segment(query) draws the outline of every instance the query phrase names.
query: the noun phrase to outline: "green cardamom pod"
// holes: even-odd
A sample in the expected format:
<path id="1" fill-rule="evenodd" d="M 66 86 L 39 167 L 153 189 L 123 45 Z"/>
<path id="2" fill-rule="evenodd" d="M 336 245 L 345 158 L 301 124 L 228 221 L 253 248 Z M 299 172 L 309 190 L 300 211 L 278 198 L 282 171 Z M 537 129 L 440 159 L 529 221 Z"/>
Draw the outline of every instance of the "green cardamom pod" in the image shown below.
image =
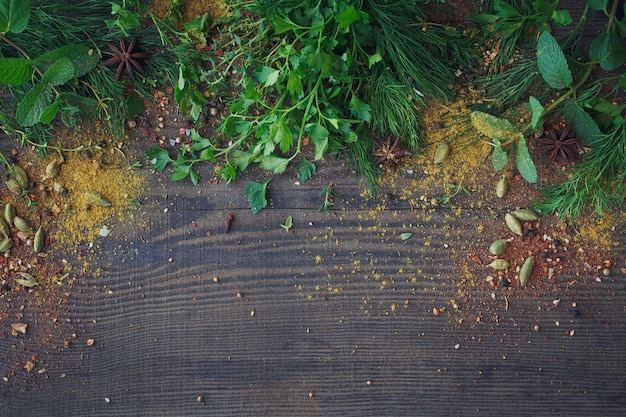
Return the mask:
<path id="1" fill-rule="evenodd" d="M 5 182 L 8 188 L 16 194 L 20 195 L 21 194 L 23 190 L 19 183 L 15 179 L 11 178 Z"/>
<path id="2" fill-rule="evenodd" d="M 0 233 L 6 238 L 8 238 L 10 234 L 10 227 L 4 219 L 0 218 Z"/>
<path id="3" fill-rule="evenodd" d="M 34 250 L 36 253 L 40 253 L 42 251 L 44 243 L 45 237 L 44 230 L 43 232 L 42 226 L 40 226 L 35 234 L 33 245 Z"/>
<path id="4" fill-rule="evenodd" d="M 14 224 L 18 230 L 22 231 L 23 232 L 32 232 L 32 228 L 25 219 L 22 218 L 18 216 L 17 215 L 14 219 Z"/>
<path id="5" fill-rule="evenodd" d="M 502 198 L 507 194 L 509 186 L 506 177 L 503 177 L 497 182 L 496 187 L 496 193 L 497 197 Z"/>
<path id="6" fill-rule="evenodd" d="M 534 259 L 531 255 L 531 257 L 527 258 L 521 268 L 520 273 L 520 283 L 522 286 L 526 284 L 532 272 L 534 265 Z"/>
<path id="7" fill-rule="evenodd" d="M 505 214 L 505 219 L 506 223 L 510 229 L 512 231 L 517 234 L 521 236 L 523 234 L 522 230 L 522 226 L 518 219 L 516 217 L 509 213 Z"/>
<path id="8" fill-rule="evenodd" d="M 507 260 L 503 259 L 496 259 L 486 266 L 488 266 L 497 270 L 504 270 L 508 268 L 509 267 L 509 263 Z"/>
<path id="9" fill-rule="evenodd" d="M 8 237 L 1 241 L 0 242 L 0 252 L 6 252 L 11 248 L 13 244 L 13 240 L 12 239 Z"/>
<path id="10" fill-rule="evenodd" d="M 14 219 L 16 215 L 16 210 L 14 206 L 10 203 L 7 203 L 5 207 L 4 214 L 4 216 L 9 226 L 13 225 Z"/>
<path id="11" fill-rule="evenodd" d="M 520 220 L 525 221 L 531 221 L 538 220 L 538 215 L 534 211 L 527 209 L 519 209 L 512 212 L 513 215 Z"/>
<path id="12" fill-rule="evenodd" d="M 49 163 L 46 167 L 46 175 L 50 178 L 52 179 L 56 177 L 60 172 L 60 163 L 55 159 Z"/>
<path id="13" fill-rule="evenodd" d="M 506 239 L 500 239 L 495 241 L 490 245 L 489 250 L 493 255 L 499 255 L 503 253 L 505 251 L 508 246 L 509 241 Z"/>
<path id="14" fill-rule="evenodd" d="M 11 172 L 22 189 L 28 189 L 29 181 L 27 173 L 20 166 L 16 165 L 15 165 L 11 168 Z"/>

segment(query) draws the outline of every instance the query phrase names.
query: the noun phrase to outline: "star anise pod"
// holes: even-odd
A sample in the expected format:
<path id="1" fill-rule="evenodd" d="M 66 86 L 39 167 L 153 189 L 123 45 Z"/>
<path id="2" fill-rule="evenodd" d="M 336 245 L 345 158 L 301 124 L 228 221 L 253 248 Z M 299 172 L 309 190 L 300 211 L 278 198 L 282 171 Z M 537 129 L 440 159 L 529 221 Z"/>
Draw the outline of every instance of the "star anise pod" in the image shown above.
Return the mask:
<path id="1" fill-rule="evenodd" d="M 136 45 L 136 39 L 133 39 L 127 48 L 124 38 L 120 38 L 119 44 L 119 48 L 111 44 L 108 45 L 114 56 L 111 58 L 104 61 L 104 64 L 109 66 L 118 65 L 116 72 L 116 79 L 120 79 L 125 69 L 130 76 L 134 82 L 134 70 L 141 73 L 143 72 L 143 68 L 138 60 L 144 59 L 149 57 L 149 54 L 140 52 L 133 52 Z"/>
<path id="2" fill-rule="evenodd" d="M 560 132 L 558 132 L 551 126 L 547 126 L 542 137 L 538 138 L 539 150 L 542 152 L 549 154 L 548 164 L 554 163 L 558 157 L 563 163 L 568 164 L 579 156 L 579 139 L 570 134 L 572 126 L 568 124 L 562 128 Z"/>
<path id="3" fill-rule="evenodd" d="M 400 162 L 400 158 L 406 155 L 410 155 L 411 153 L 402 147 L 402 141 L 399 137 L 394 139 L 393 135 L 389 135 L 384 143 L 377 140 L 373 140 L 376 144 L 377 148 L 371 155 L 376 157 L 376 165 L 381 165 L 386 164 L 393 168 Z"/>

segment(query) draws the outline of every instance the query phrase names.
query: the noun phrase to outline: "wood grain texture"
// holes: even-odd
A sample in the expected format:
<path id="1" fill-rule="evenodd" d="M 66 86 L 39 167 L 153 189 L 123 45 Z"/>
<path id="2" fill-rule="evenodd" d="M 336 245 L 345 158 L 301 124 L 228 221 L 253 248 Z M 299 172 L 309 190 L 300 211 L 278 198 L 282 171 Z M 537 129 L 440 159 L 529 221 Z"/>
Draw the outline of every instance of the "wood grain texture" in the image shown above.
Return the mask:
<path id="1" fill-rule="evenodd" d="M 489 216 L 491 211 L 471 208 L 468 201 L 459 200 L 465 215 L 453 216 L 450 208 L 412 209 L 406 201 L 394 200 L 377 210 L 382 201 L 361 196 L 363 187 L 344 174 L 342 167 L 330 164 L 317 180 L 297 187 L 287 175 L 271 181 L 269 208 L 254 216 L 242 193 L 245 183 L 200 187 L 154 179 L 130 228 L 112 227 L 112 236 L 95 242 L 90 254 L 101 273 L 88 278 L 85 298 L 71 308 L 82 330 L 75 345 L 64 352 L 48 370 L 49 378 L 32 392 L 2 392 L 2 415 L 23 416 L 406 416 L 540 415 L 619 416 L 626 410 L 625 317 L 624 277 L 617 274 L 596 285 L 591 280 L 563 291 L 513 298 L 507 311 L 501 293 L 492 301 L 489 292 L 474 294 L 476 305 L 491 306 L 481 323 L 459 326 L 453 313 L 433 314 L 433 309 L 448 305 L 457 295 L 463 272 L 455 261 L 476 238 L 476 228 L 467 222 L 478 216 Z M 320 187 L 331 177 L 340 193 L 332 216 L 318 213 Z M 236 216 L 229 234 L 222 233 L 227 212 Z M 581 308 L 581 318 L 573 318 L 567 305 L 575 300 Z M 291 233 L 279 227 L 290 214 L 295 221 Z M 563 298 L 561 308 L 546 310 L 554 298 Z M 480 238 L 486 241 L 499 232 L 493 229 Z M 398 237 L 407 230 L 414 234 L 405 242 Z M 624 261 L 623 245 L 614 256 L 620 262 Z M 85 346 L 86 338 L 95 338 L 95 346 Z M 535 323 L 541 324 L 541 332 L 531 331 Z"/>

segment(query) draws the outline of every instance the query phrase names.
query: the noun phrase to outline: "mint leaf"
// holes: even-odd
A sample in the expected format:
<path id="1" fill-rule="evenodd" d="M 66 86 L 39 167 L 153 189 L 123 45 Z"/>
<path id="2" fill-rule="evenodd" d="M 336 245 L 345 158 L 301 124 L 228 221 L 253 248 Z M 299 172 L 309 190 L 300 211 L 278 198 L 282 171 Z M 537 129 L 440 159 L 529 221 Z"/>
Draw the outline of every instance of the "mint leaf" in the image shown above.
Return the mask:
<path id="1" fill-rule="evenodd" d="M 257 213 L 267 206 L 266 192 L 267 192 L 268 185 L 271 180 L 271 178 L 265 182 L 261 183 L 252 181 L 249 181 L 243 193 L 247 196 L 249 201 L 252 212 L 256 214 Z"/>
<path id="2" fill-rule="evenodd" d="M 305 158 L 296 166 L 296 171 L 300 177 L 300 181 L 302 184 L 309 180 L 316 171 L 316 165 Z"/>
<path id="3" fill-rule="evenodd" d="M 53 63 L 43 75 L 41 81 L 44 84 L 49 84 L 53 86 L 59 86 L 64 84 L 68 81 L 73 78 L 74 74 L 74 67 L 71 61 L 67 57 L 62 57 Z"/>
<path id="4" fill-rule="evenodd" d="M 542 119 L 544 108 L 538 100 L 533 96 L 529 97 L 530 106 L 532 114 L 531 119 L 531 123 L 534 130 L 537 130 Z"/>
<path id="5" fill-rule="evenodd" d="M 27 26 L 30 15 L 30 0 L 4 0 L 0 2 L 0 33 L 4 34 L 8 32 L 17 33 L 21 33 Z"/>
<path id="6" fill-rule="evenodd" d="M 504 168 L 508 161 L 508 154 L 500 147 L 502 146 L 497 145 L 494 149 L 493 151 L 492 162 L 493 165 L 495 170 L 498 171 Z"/>
<path id="7" fill-rule="evenodd" d="M 498 140 L 498 141 L 505 140 L 509 137 L 517 135 L 520 133 L 516 126 L 514 125 L 506 119 L 502 119 L 480 111 L 474 111 L 471 115 L 471 121 L 474 127 L 481 133 L 491 139 Z"/>
<path id="8" fill-rule="evenodd" d="M 563 110 L 566 121 L 572 124 L 577 137 L 581 139 L 584 146 L 593 147 L 601 140 L 603 135 L 597 124 L 589 114 L 574 100 L 568 100 L 564 103 Z"/>
<path id="9" fill-rule="evenodd" d="M 96 67 L 100 60 L 100 55 L 87 45 L 75 44 L 69 44 L 47 52 L 39 56 L 36 60 L 42 69 L 46 70 L 55 62 L 61 58 L 67 58 L 72 62 L 74 69 L 74 77 L 79 77 L 86 74 Z"/>
<path id="10" fill-rule="evenodd" d="M 35 85 L 24 97 L 21 102 L 20 102 L 16 111 L 16 120 L 21 126 L 28 127 L 32 126 L 38 123 L 42 114 L 49 105 L 53 103 L 54 99 L 54 93 L 51 87 L 48 85 L 39 83 Z"/>
<path id="11" fill-rule="evenodd" d="M 173 159 L 169 155 L 168 151 L 163 148 L 156 146 L 146 151 L 146 157 L 150 160 L 150 164 L 155 170 L 161 171 L 168 165 L 166 164 L 173 162 Z"/>
<path id="12" fill-rule="evenodd" d="M 57 100 L 44 109 L 39 118 L 39 122 L 45 124 L 47 124 L 51 122 L 56 116 L 58 112 L 59 106 L 59 101 Z"/>
<path id="13" fill-rule="evenodd" d="M 537 171 L 535 166 L 530 156 L 526 143 L 525 137 L 520 134 L 520 137 L 517 141 L 516 163 L 518 170 L 524 179 L 530 183 L 537 183 Z"/>
<path id="14" fill-rule="evenodd" d="M 590 47 L 589 55 L 592 60 L 599 63 L 602 69 L 609 71 L 614 70 L 622 65 L 626 57 L 626 49 L 617 31 L 613 30 L 609 33 L 604 32 L 594 39 Z"/>
<path id="15" fill-rule="evenodd" d="M 537 44 L 537 63 L 542 77 L 550 87 L 557 89 L 569 88 L 572 84 L 573 80 L 571 71 L 567 64 L 566 59 L 558 43 L 551 34 L 547 32 L 543 32 L 540 37 Z"/>
<path id="16" fill-rule="evenodd" d="M 0 83 L 13 86 L 22 84 L 30 80 L 33 72 L 32 65 L 33 61 L 28 60 L 21 58 L 0 58 Z"/>

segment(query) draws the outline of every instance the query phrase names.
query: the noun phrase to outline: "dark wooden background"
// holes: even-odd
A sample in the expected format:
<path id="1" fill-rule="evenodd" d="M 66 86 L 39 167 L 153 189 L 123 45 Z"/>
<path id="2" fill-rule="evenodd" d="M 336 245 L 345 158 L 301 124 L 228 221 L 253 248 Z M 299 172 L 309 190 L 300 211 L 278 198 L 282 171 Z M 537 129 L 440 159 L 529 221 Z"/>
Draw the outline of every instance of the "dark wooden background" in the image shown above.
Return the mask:
<path id="1" fill-rule="evenodd" d="M 269 207 L 253 215 L 242 192 L 246 181 L 195 188 L 187 183 L 170 183 L 164 175 L 153 175 L 131 228 L 113 227 L 111 237 L 97 240 L 88 255 L 101 273 L 86 278 L 84 293 L 75 297 L 71 314 L 79 329 L 77 341 L 49 364 L 46 376 L 36 389 L 14 392 L 4 390 L 0 398 L 2 416 L 411 416 L 537 415 L 624 416 L 626 404 L 626 324 L 624 279 L 617 269 L 599 284 L 591 280 L 559 294 L 550 293 L 518 298 L 507 311 L 500 293 L 493 302 L 499 319 L 487 314 L 484 322 L 459 327 L 453 314 L 434 315 L 431 309 L 447 305 L 456 295 L 460 270 L 450 258 L 461 253 L 475 237 L 475 228 L 466 224 L 493 213 L 469 208 L 469 201 L 459 200 L 467 216 L 451 216 L 449 207 L 415 211 L 403 200 L 388 201 L 386 210 L 371 211 L 380 201 L 361 196 L 364 187 L 335 162 L 326 161 L 315 178 L 301 186 L 291 174 L 275 178 L 270 182 Z M 319 189 L 332 179 L 339 193 L 332 215 L 319 213 Z M 227 212 L 235 215 L 230 234 L 222 233 Z M 295 219 L 291 234 L 278 227 L 290 215 Z M 574 319 L 568 306 L 577 301 L 582 315 Z M 624 266 L 623 245 L 614 254 L 617 264 Z M 551 305 L 554 298 L 563 300 L 559 308 L 538 310 Z M 398 238 L 406 230 L 415 233 L 407 242 Z M 88 338 L 96 339 L 92 347 L 85 346 Z M 489 292 L 483 293 L 484 303 L 490 300 Z M 542 331 L 531 329 L 538 322 Z"/>
<path id="2" fill-rule="evenodd" d="M 565 291 L 517 297 L 505 311 L 502 289 L 492 301 L 489 291 L 475 293 L 475 304 L 489 306 L 481 323 L 459 325 L 455 314 L 432 312 L 456 298 L 462 274 L 457 260 L 477 237 L 472 223 L 508 209 L 494 200 L 480 210 L 462 195 L 459 201 L 463 215 L 451 215 L 450 208 L 414 209 L 399 199 L 384 202 L 386 209 L 372 212 L 382 201 L 362 196 L 364 187 L 338 163 L 326 161 L 312 180 L 299 186 L 290 174 L 271 180 L 268 207 L 255 216 L 242 192 L 247 180 L 263 181 L 269 177 L 252 173 L 237 183 L 191 187 L 188 182 L 170 183 L 165 174 L 152 176 L 132 226 L 112 226 L 112 235 L 83 249 L 93 268 L 73 292 L 71 316 L 78 335 L 74 344 L 60 353 L 47 352 L 51 359 L 36 385 L 15 391 L 0 381 L 0 416 L 58 417 L 65 416 L 360 416 L 626 416 L 626 295 L 624 288 L 625 249 L 622 244 L 610 255 L 617 266 L 599 284 L 591 277 Z M 331 216 L 318 212 L 321 187 L 333 181 L 339 194 Z M 223 234 L 226 213 L 236 216 L 230 234 Z M 290 234 L 278 227 L 291 215 L 295 224 Z M 2 337 L 0 347 L 4 352 L 13 341 Z M 399 240 L 400 232 L 414 233 L 408 241 Z M 574 318 L 571 306 L 575 302 L 582 314 Z M 553 299 L 561 299 L 561 305 L 551 309 Z M 492 232 L 488 229 L 482 239 L 489 240 Z M 569 10 L 582 8 L 582 1 Z"/>

